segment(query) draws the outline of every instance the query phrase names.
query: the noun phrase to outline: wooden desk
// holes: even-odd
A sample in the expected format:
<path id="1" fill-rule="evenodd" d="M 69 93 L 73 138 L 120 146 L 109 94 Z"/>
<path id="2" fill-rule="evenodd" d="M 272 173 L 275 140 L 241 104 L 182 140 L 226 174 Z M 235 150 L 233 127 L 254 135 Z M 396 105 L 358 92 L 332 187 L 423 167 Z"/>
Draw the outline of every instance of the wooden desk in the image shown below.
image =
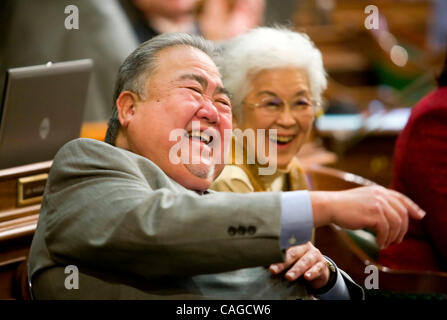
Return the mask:
<path id="1" fill-rule="evenodd" d="M 20 264 L 26 260 L 34 233 L 36 228 L 40 209 L 40 200 L 37 196 L 35 203 L 25 204 L 18 203 L 19 193 L 19 179 L 25 178 L 36 177 L 48 174 L 53 161 L 48 161 L 9 169 L 0 170 L 0 299 L 8 299 L 19 298 L 20 290 L 14 287 L 17 270 Z M 43 192 L 42 185 L 37 185 L 39 192 Z M 31 184 L 30 188 L 36 187 Z"/>

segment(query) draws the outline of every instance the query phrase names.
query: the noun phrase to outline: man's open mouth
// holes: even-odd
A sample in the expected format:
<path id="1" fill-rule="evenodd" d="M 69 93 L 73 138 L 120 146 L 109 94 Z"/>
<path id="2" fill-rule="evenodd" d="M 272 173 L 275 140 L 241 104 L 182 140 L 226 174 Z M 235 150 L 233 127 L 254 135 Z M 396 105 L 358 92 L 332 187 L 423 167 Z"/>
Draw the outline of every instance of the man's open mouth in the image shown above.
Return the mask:
<path id="1" fill-rule="evenodd" d="M 189 138 L 190 139 L 196 139 L 208 145 L 213 141 L 213 137 L 207 134 L 202 131 L 193 130 L 193 131 L 185 133 L 185 137 Z"/>

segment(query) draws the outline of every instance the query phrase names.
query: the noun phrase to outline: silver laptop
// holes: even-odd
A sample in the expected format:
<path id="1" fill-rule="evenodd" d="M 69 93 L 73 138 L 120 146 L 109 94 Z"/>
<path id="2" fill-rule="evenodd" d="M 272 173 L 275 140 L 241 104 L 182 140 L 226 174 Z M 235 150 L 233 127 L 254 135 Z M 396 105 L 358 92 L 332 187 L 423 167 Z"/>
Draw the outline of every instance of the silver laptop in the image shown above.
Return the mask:
<path id="1" fill-rule="evenodd" d="M 93 63 L 91 59 L 85 59 L 58 63 L 9 69 L 6 76 L 5 87 L 2 104 L 0 108 L 0 169 L 23 165 L 52 159 L 60 147 L 68 141 L 79 137 L 82 124 L 89 82 Z"/>

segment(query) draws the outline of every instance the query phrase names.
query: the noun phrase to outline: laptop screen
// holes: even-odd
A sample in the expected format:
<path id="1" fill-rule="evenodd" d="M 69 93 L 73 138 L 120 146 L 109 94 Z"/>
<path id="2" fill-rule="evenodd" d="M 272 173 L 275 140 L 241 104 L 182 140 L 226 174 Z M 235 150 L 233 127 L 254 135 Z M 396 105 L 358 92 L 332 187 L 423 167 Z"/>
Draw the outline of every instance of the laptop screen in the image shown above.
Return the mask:
<path id="1" fill-rule="evenodd" d="M 79 137 L 82 124 L 89 82 L 93 64 L 92 59 L 85 59 L 58 63 L 9 69 L 7 72 L 3 102 L 0 109 L 0 169 L 18 166 L 43 161 L 52 160 L 59 148 L 68 141 Z"/>

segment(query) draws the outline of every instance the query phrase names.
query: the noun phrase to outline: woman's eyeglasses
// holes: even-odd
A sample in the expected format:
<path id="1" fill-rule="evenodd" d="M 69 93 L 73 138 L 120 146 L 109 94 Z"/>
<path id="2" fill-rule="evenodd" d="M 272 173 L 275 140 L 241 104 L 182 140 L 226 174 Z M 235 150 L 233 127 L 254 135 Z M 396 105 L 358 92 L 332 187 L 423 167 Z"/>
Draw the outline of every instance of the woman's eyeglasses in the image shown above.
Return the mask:
<path id="1" fill-rule="evenodd" d="M 258 102 L 252 102 L 242 101 L 246 105 L 267 113 L 270 114 L 278 114 L 284 111 L 287 105 L 292 113 L 297 114 L 307 113 L 311 111 L 315 111 L 318 107 L 318 103 L 307 98 L 299 97 L 291 101 L 287 102 L 276 96 L 271 96 L 263 99 Z"/>

